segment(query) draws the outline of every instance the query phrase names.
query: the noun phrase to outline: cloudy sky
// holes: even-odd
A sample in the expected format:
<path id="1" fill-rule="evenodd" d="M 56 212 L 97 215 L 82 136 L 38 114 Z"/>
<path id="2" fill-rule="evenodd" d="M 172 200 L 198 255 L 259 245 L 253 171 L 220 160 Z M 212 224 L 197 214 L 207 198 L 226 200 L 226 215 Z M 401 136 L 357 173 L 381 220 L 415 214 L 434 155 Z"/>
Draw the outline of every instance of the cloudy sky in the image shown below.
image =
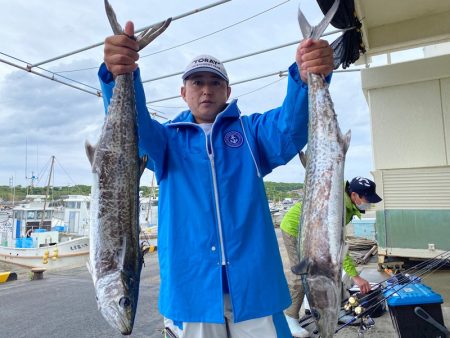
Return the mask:
<path id="1" fill-rule="evenodd" d="M 97 142 L 104 116 L 102 100 L 94 94 L 99 89 L 97 70 L 103 58 L 103 46 L 54 61 L 41 64 L 35 71 L 60 80 L 84 89 L 83 91 L 41 77 L 7 64 L 3 60 L 23 68 L 28 64 L 34 65 L 103 41 L 112 32 L 105 14 L 102 0 L 45 0 L 0 0 L 0 21 L 3 25 L 2 43 L 0 47 L 0 171 L 0 185 L 8 185 L 12 176 L 16 185 L 30 184 L 26 177 L 38 176 L 37 186 L 45 186 L 48 179 L 50 158 L 54 155 L 56 159 L 53 185 L 91 184 L 90 166 L 85 154 L 84 141 Z M 292 42 L 301 38 L 297 20 L 298 1 L 272 0 L 247 1 L 233 0 L 214 8 L 174 21 L 164 34 L 141 52 L 140 69 L 144 80 L 181 71 L 194 56 L 206 53 L 225 60 Z M 358 175 L 371 177 L 370 172 L 373 168 L 369 111 L 361 87 L 359 72 L 335 73 L 330 89 L 342 131 L 352 130 L 352 142 L 347 156 L 346 179 Z M 160 21 L 169 16 L 175 17 L 215 2 L 211 0 L 194 1 L 110 0 L 122 25 L 128 20 L 133 20 L 137 29 Z M 233 86 L 231 96 L 238 99 L 241 110 L 246 114 L 266 111 L 281 104 L 285 91 L 287 79 L 273 76 Z M 231 83 L 285 70 L 293 62 L 296 45 L 226 63 Z M 145 84 L 147 100 L 156 100 L 178 95 L 181 82 L 179 75 Z M 296 157 L 289 164 L 274 171 L 265 179 L 280 182 L 303 182 L 304 172 Z M 186 107 L 181 98 L 150 104 L 150 110 L 170 119 Z M 315 0 L 302 0 L 302 9 L 311 23 L 320 22 L 322 15 Z M 147 171 L 141 184 L 150 185 L 151 173 Z"/>

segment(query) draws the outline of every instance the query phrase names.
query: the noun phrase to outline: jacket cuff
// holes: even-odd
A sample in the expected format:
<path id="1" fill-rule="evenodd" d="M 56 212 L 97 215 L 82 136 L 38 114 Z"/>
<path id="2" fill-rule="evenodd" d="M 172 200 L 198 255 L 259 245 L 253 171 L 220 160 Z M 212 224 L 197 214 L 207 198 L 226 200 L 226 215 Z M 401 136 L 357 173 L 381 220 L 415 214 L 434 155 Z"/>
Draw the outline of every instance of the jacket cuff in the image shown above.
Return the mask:
<path id="1" fill-rule="evenodd" d="M 299 84 L 300 84 L 305 87 L 307 87 L 307 83 L 303 82 L 303 81 L 301 78 L 301 77 L 298 66 L 297 65 L 295 61 L 291 66 L 290 66 L 288 71 L 293 80 Z M 328 84 L 332 81 L 331 80 L 333 72 L 332 72 L 326 76 L 325 79 Z"/>

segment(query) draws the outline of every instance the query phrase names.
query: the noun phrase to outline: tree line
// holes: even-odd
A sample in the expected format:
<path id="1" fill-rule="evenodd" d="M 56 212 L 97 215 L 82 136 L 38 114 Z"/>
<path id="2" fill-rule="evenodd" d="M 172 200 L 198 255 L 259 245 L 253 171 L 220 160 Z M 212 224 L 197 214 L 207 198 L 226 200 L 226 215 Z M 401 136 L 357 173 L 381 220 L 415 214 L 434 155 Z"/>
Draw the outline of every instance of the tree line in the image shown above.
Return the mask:
<path id="1" fill-rule="evenodd" d="M 303 188 L 303 183 L 291 183 L 269 182 L 264 182 L 266 193 L 270 201 L 277 201 L 287 198 L 297 198 L 300 192 Z M 20 201 L 25 199 L 26 195 L 46 195 L 47 191 L 47 187 L 25 187 L 20 185 L 13 188 L 9 186 L 0 186 L 0 200 L 11 202 L 14 198 L 14 201 Z M 87 185 L 75 185 L 71 186 L 49 187 L 49 200 L 57 200 L 66 195 L 89 195 L 91 191 L 91 186 Z M 154 193 L 158 197 L 158 188 L 156 188 L 154 192 L 149 186 L 141 186 L 140 191 L 143 196 L 153 196 Z"/>

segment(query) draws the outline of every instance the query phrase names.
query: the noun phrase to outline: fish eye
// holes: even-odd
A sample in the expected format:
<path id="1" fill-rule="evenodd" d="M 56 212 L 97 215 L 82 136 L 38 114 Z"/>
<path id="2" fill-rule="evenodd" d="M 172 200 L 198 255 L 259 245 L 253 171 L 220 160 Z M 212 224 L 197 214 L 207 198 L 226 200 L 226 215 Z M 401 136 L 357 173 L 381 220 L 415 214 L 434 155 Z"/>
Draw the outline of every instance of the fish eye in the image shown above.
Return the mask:
<path id="1" fill-rule="evenodd" d="M 321 316 L 320 317 L 320 313 L 315 309 L 312 309 L 311 312 L 313 316 L 316 320 L 319 320 Z"/>
<path id="2" fill-rule="evenodd" d="M 122 297 L 119 301 L 119 305 L 123 308 L 127 307 L 131 305 L 131 303 L 128 297 Z"/>

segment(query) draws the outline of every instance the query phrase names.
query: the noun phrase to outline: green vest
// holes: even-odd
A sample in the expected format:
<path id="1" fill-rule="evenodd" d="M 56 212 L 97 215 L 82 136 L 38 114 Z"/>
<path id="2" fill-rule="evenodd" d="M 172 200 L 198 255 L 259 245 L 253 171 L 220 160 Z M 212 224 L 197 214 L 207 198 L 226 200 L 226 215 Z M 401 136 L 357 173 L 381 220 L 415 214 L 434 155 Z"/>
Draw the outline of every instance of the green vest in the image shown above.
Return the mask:
<path id="1" fill-rule="evenodd" d="M 281 230 L 292 236 L 296 238 L 298 237 L 299 228 L 301 212 L 302 208 L 302 203 L 298 202 L 291 207 L 284 216 L 280 225 Z M 353 217 L 356 216 L 361 219 L 361 214 L 359 210 L 352 202 L 349 195 L 344 191 L 344 201 L 346 220 L 345 224 L 349 224 Z M 359 275 L 356 269 L 356 265 L 348 253 L 344 259 L 343 264 L 343 268 L 346 273 L 351 277 Z"/>
<path id="2" fill-rule="evenodd" d="M 302 204 L 303 203 L 299 202 L 293 205 L 286 213 L 283 218 L 280 225 L 281 230 L 282 230 L 292 236 L 297 238 L 298 237 L 300 218 L 301 214 Z"/>
<path id="3" fill-rule="evenodd" d="M 351 200 L 350 196 L 345 192 L 344 193 L 344 201 L 346 216 L 346 224 L 350 223 L 353 217 L 354 216 L 358 216 L 356 217 L 361 218 L 361 214 L 360 210 L 356 207 Z"/>

